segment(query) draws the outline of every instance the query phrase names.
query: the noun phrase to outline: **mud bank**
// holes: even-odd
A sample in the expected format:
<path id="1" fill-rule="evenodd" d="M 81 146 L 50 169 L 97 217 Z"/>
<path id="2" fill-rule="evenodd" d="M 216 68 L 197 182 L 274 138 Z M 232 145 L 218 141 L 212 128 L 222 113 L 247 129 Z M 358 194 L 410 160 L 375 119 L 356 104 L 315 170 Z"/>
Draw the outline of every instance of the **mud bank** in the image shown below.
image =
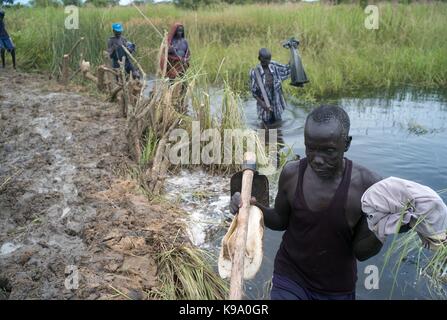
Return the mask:
<path id="1" fill-rule="evenodd" d="M 125 178 L 130 165 L 125 138 L 125 119 L 121 118 L 118 106 L 89 97 L 84 93 L 67 90 L 49 81 L 42 76 L 19 73 L 6 73 L 2 71 L 0 78 L 0 298 L 19 299 L 146 299 L 151 288 L 157 285 L 157 268 L 155 258 L 161 240 L 179 239 L 180 219 L 181 211 L 166 204 L 157 205 L 149 203 L 146 197 L 140 193 L 135 183 Z"/>

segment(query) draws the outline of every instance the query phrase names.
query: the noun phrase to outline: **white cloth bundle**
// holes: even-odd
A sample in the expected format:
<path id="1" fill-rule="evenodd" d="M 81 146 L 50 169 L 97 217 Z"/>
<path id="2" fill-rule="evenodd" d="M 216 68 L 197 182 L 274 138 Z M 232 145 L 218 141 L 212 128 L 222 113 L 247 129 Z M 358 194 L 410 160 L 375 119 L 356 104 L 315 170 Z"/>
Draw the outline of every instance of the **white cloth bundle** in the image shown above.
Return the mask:
<path id="1" fill-rule="evenodd" d="M 404 225 L 408 224 L 416 230 L 423 241 L 429 241 L 437 243 L 445 241 L 446 237 L 447 223 L 447 207 L 440 197 L 435 191 L 428 187 L 415 182 L 394 177 L 390 177 L 376 183 L 366 190 L 361 199 L 362 211 L 366 214 L 369 228 L 383 243 L 387 236 L 398 232 L 399 225 Z"/>

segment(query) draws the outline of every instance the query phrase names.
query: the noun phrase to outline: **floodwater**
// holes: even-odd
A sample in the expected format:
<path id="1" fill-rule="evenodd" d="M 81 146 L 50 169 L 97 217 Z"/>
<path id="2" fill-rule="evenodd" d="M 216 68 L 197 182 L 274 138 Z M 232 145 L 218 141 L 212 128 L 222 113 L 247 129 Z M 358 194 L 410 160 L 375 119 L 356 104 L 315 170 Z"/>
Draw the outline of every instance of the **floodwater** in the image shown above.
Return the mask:
<path id="1" fill-rule="evenodd" d="M 343 98 L 332 101 L 345 109 L 350 116 L 351 124 L 352 146 L 345 156 L 385 177 L 394 176 L 415 181 L 437 190 L 447 189 L 447 101 L 445 95 L 436 93 L 423 95 L 410 92 L 400 92 L 388 96 L 376 95 L 372 98 Z M 228 207 L 229 195 L 229 177 L 211 177 L 202 172 L 198 173 L 183 172 L 179 177 L 172 177 L 168 180 L 167 187 L 176 197 L 180 197 L 193 218 L 189 223 L 197 245 L 218 252 L 220 241 L 228 225 L 224 222 L 229 219 Z M 393 270 L 394 262 L 388 263 L 384 270 L 377 289 L 366 289 L 365 282 L 367 276 L 365 268 L 370 265 L 375 265 L 380 272 L 384 264 L 384 255 L 391 239 L 389 239 L 380 253 L 366 262 L 358 262 L 357 299 L 439 299 L 446 296 L 437 295 L 429 286 L 426 277 L 418 277 L 416 266 L 418 262 L 416 255 L 411 255 L 403 262 L 396 276 Z M 267 286 L 273 271 L 273 262 L 283 233 L 266 229 L 264 236 L 264 258 L 262 266 L 255 279 L 246 282 L 246 293 L 250 299 L 259 299 L 268 298 Z M 291 146 L 294 152 L 304 158 L 304 139 L 303 134 L 305 118 L 310 109 L 318 104 L 294 104 L 289 102 L 289 108 L 283 113 L 283 121 L 278 127 L 286 145 Z M 245 115 L 248 126 L 255 129 L 259 127 L 254 99 L 244 101 Z M 216 108 L 219 104 L 219 92 L 216 92 L 213 100 Z M 275 181 L 271 181 L 271 196 L 275 196 Z M 447 193 L 442 193 L 441 197 L 447 202 Z M 201 181 L 195 184 L 186 178 Z M 394 278 L 396 282 L 393 287 Z"/>

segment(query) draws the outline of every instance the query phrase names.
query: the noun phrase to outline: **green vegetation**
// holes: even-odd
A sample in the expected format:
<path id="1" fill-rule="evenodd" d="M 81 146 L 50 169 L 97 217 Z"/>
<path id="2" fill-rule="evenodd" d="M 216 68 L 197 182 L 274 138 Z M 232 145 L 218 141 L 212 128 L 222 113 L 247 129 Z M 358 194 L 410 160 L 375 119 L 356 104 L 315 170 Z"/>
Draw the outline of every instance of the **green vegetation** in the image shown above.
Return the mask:
<path id="1" fill-rule="evenodd" d="M 422 243 L 418 234 L 415 230 L 416 226 L 423 221 L 423 218 L 416 221 L 412 229 L 404 234 L 395 234 L 392 238 L 390 246 L 385 253 L 384 258 L 384 263 L 382 267 L 382 276 L 386 266 L 391 267 L 391 271 L 393 275 L 393 282 L 390 294 L 390 299 L 397 284 L 397 279 L 402 266 L 410 255 L 414 255 L 417 259 L 416 268 L 418 272 L 418 277 L 423 276 L 427 277 L 430 291 L 434 297 L 438 297 L 447 298 L 447 293 L 445 290 L 445 284 L 447 280 L 447 243 L 440 243 L 435 251 L 428 250 L 423 248 Z M 402 222 L 404 213 L 408 210 L 411 204 L 407 203 L 401 212 L 401 216 L 396 230 L 400 229 Z M 445 192 L 442 189 L 439 193 Z"/>
<path id="2" fill-rule="evenodd" d="M 80 8 L 80 30 L 64 30 L 64 13 L 62 8 L 39 8 L 14 10 L 7 13 L 7 23 L 11 34 L 18 48 L 18 60 L 21 68 L 55 71 L 63 53 L 69 50 L 75 41 L 82 36 L 87 37 L 82 49 L 85 58 L 95 65 L 102 62 L 102 52 L 111 33 L 110 26 L 112 22 L 124 22 L 125 37 L 137 43 L 137 57 L 149 74 L 155 72 L 157 55 L 162 35 L 174 21 L 180 21 L 185 24 L 192 55 L 192 65 L 201 68 L 211 82 L 218 78 L 225 79 L 231 88 L 239 92 L 247 91 L 248 70 L 257 63 L 257 52 L 260 47 L 269 47 L 275 60 L 287 63 L 289 52 L 281 46 L 281 41 L 293 35 L 301 41 L 300 50 L 306 71 L 311 81 L 304 89 L 297 89 L 286 85 L 285 89 L 301 97 L 312 98 L 351 93 L 359 90 L 408 86 L 427 88 L 439 88 L 447 86 L 447 18 L 447 4 L 441 3 L 400 5 L 380 4 L 379 30 L 369 30 L 364 27 L 366 15 L 359 5 L 345 5 L 329 6 L 320 4 L 226 5 L 194 11 L 183 10 L 173 5 L 147 5 L 138 7 L 151 21 L 144 19 L 135 7 Z"/>

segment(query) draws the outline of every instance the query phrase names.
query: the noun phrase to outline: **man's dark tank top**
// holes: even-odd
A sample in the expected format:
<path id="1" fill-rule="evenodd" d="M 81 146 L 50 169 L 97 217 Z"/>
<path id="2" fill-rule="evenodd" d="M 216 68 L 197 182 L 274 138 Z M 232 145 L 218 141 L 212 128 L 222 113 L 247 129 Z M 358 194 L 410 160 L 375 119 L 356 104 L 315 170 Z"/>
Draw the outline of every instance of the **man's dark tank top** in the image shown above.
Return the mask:
<path id="1" fill-rule="evenodd" d="M 289 220 L 289 224 L 275 259 L 274 272 L 292 279 L 302 286 L 314 291 L 327 294 L 342 294 L 354 292 L 357 278 L 357 268 L 352 246 L 352 233 L 345 216 L 345 209 L 351 177 L 352 162 L 347 158 L 342 180 L 328 208 L 321 211 L 311 211 L 305 202 L 303 190 L 303 178 L 307 163 L 307 158 L 300 160 L 299 169 L 299 175 L 294 202 Z"/>

